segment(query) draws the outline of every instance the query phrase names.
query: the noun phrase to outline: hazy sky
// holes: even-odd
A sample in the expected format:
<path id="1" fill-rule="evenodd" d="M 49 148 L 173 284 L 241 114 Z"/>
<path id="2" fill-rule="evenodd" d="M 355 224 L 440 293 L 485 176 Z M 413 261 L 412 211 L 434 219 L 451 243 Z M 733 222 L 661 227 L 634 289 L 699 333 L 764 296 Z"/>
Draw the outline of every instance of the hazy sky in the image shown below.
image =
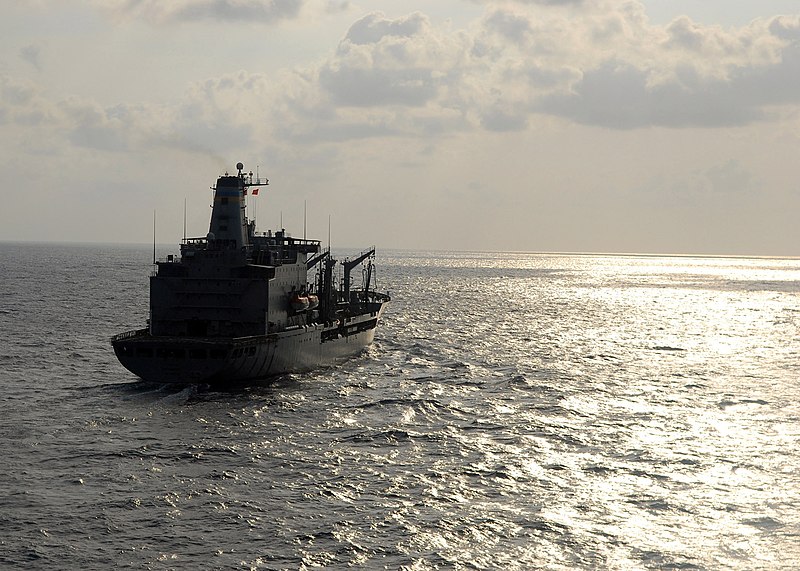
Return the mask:
<path id="1" fill-rule="evenodd" d="M 191 237 L 207 233 L 212 183 L 238 161 L 270 178 L 271 186 L 250 206 L 261 231 L 283 224 L 295 237 L 303 234 L 303 202 L 308 204 L 308 237 L 327 238 L 329 215 L 334 246 L 433 249 L 800 255 L 800 4 L 795 0 L 377 0 L 366 3 L 340 0 L 20 0 L 0 4 L 0 186 L 0 240 L 150 242 L 153 210 L 158 212 L 159 242 L 177 242 L 182 235 L 185 200 Z"/>

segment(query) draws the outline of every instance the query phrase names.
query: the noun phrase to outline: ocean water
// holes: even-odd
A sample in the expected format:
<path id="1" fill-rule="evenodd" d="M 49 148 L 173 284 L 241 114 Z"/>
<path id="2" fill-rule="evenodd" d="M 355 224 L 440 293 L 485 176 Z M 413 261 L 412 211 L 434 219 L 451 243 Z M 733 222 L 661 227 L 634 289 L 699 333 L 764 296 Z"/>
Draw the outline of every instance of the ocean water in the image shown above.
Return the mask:
<path id="1" fill-rule="evenodd" d="M 141 326 L 146 319 L 151 250 L 145 248 L 0 243 L 0 569 L 549 569 L 798 569 L 800 558 L 800 260 L 720 258 L 379 251 L 378 281 L 394 298 L 372 347 L 362 355 L 336 367 L 224 391 L 200 385 L 176 388 L 143 383 L 119 366 L 108 343 L 112 334 Z"/>

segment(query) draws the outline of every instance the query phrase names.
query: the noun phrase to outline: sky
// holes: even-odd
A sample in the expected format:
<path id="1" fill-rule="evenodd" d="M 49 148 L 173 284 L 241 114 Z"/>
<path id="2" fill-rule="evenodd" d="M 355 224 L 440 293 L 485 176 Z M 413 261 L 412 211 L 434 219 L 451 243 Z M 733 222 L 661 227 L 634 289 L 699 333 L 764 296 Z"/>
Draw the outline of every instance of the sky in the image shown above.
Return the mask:
<path id="1" fill-rule="evenodd" d="M 0 4 L 0 188 L 0 240 L 119 243 L 151 243 L 155 211 L 159 243 L 176 244 L 186 234 L 203 237 L 208 230 L 212 184 L 238 162 L 271 182 L 248 206 L 261 231 L 281 227 L 301 238 L 306 217 L 307 237 L 327 240 L 329 229 L 333 246 L 394 249 L 800 256 L 800 4 L 793 0 L 373 0 L 18 0 Z"/>

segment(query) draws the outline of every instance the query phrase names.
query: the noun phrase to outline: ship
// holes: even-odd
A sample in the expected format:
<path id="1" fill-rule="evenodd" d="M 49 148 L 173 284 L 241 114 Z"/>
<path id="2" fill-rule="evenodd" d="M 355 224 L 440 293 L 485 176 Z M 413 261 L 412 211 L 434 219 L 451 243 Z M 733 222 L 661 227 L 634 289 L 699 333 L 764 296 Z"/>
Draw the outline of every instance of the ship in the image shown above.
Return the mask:
<path id="1" fill-rule="evenodd" d="M 182 238 L 179 256 L 169 255 L 163 260 L 155 260 L 150 282 L 149 318 L 145 328 L 117 334 L 110 340 L 119 362 L 128 370 L 147 382 L 182 384 L 218 384 L 246 382 L 333 365 L 359 354 L 373 342 L 377 326 L 391 296 L 376 290 L 374 246 L 340 262 L 331 256 L 330 243 L 324 250 L 319 240 L 292 238 L 283 228 L 257 233 L 255 221 L 247 218 L 246 206 L 248 190 L 252 196 L 270 182 L 245 171 L 242 163 L 236 164 L 237 174 L 219 176 L 214 187 L 209 233 L 203 238 Z M 353 274 L 361 275 L 361 284 L 354 284 Z"/>

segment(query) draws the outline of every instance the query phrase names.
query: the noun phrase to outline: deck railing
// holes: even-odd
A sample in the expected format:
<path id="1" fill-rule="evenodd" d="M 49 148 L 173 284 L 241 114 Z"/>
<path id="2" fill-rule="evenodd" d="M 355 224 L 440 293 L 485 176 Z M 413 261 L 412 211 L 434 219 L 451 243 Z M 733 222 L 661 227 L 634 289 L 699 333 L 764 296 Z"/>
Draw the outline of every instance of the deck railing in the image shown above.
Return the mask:
<path id="1" fill-rule="evenodd" d="M 136 330 L 133 330 L 121 333 L 116 335 L 112 337 L 112 342 L 119 341 L 143 335 L 148 333 L 148 329 L 140 329 Z"/>

